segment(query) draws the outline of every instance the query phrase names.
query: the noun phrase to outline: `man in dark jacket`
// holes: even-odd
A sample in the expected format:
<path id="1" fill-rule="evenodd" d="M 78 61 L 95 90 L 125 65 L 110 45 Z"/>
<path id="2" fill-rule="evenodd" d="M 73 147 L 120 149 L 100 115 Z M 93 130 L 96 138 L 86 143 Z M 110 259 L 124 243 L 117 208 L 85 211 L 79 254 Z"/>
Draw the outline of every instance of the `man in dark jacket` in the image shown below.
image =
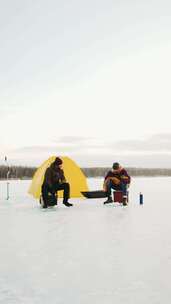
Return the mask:
<path id="1" fill-rule="evenodd" d="M 64 172 L 62 168 L 62 161 L 58 156 L 55 160 L 46 170 L 42 187 L 42 195 L 44 203 L 44 208 L 47 208 L 47 199 L 49 191 L 52 195 L 55 195 L 56 192 L 60 190 L 62 190 L 64 191 L 63 200 L 63 204 L 68 207 L 73 206 L 68 201 L 70 194 L 70 186 L 68 182 L 67 183 L 64 174 Z"/>
<path id="2" fill-rule="evenodd" d="M 120 164 L 116 162 L 117 163 L 113 163 L 113 165 L 112 170 L 109 171 L 105 177 L 104 182 L 104 191 L 108 192 L 107 193 L 108 199 L 103 203 L 105 204 L 113 202 L 111 195 L 111 189 L 123 191 L 123 205 L 126 205 L 127 203 L 127 189 L 130 183 L 131 179 L 126 170 L 120 166 Z"/>

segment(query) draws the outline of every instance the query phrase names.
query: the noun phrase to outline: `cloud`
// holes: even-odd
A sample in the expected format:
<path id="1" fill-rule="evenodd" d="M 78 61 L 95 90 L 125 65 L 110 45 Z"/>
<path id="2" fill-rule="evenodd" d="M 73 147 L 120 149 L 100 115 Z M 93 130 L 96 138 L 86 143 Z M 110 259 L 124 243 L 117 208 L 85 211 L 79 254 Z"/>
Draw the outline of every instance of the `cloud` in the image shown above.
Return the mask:
<path id="1" fill-rule="evenodd" d="M 171 167 L 171 133 L 165 133 L 163 134 L 156 134 L 143 140 L 126 140 L 113 142 L 109 140 L 102 141 L 101 139 L 71 136 L 67 137 L 67 136 L 59 138 L 59 142 L 52 145 L 42 145 L 23 147 L 19 149 L 15 149 L 8 153 L 9 159 L 16 160 L 16 163 L 32 164 L 36 165 L 53 155 L 64 155 L 76 160 L 80 165 L 85 167 L 98 166 L 110 166 L 115 161 L 121 162 L 124 166 L 139 167 Z"/>
<path id="2" fill-rule="evenodd" d="M 141 140 L 131 140 L 113 141 L 109 139 L 102 140 L 101 138 L 86 137 L 80 136 L 67 136 L 61 137 L 57 139 L 56 143 L 46 145 L 28 146 L 23 147 L 14 150 L 8 151 L 8 155 L 19 159 L 23 158 L 28 159 L 34 159 L 38 157 L 41 157 L 45 159 L 52 155 L 67 155 L 73 157 L 76 155 L 79 155 L 79 159 L 83 158 L 88 158 L 89 154 L 93 158 L 98 156 L 102 159 L 105 159 L 105 155 L 109 155 L 112 156 L 116 154 L 120 156 L 124 156 L 124 158 L 130 156 L 141 155 L 141 157 L 146 155 L 166 153 L 171 153 L 171 133 L 162 133 L 160 134 L 155 134 L 148 138 Z"/>
<path id="3" fill-rule="evenodd" d="M 166 141 L 171 141 L 171 133 L 158 133 L 160 134 L 155 134 L 151 136 L 152 141 L 153 140 Z"/>
<path id="4" fill-rule="evenodd" d="M 140 153 L 147 152 L 171 152 L 171 133 L 160 133 L 162 134 L 158 134 L 152 135 L 152 136 L 142 140 L 132 140 L 134 139 L 118 141 L 113 141 L 109 139 L 103 140 L 99 138 L 87 137 L 66 136 L 64 137 L 59 138 L 58 143 L 65 145 L 71 144 L 76 146 L 81 150 L 85 149 L 93 152 L 93 149 L 97 153 L 101 153 L 105 151 L 111 152 L 112 153 L 116 151 L 117 152 L 124 153 L 129 152 L 127 153 L 142 152 Z"/>
<path id="5" fill-rule="evenodd" d="M 74 136 L 61 136 L 63 137 L 59 137 L 59 139 L 55 140 L 56 143 L 60 143 L 69 144 L 67 143 L 77 144 L 88 141 L 88 140 L 92 140 L 91 139 L 90 137 Z"/>
<path id="6" fill-rule="evenodd" d="M 166 152 L 171 153 L 171 133 L 166 133 L 162 134 L 156 134 L 150 137 L 143 140 L 131 140 L 133 139 L 127 140 L 117 141 L 105 140 L 93 138 L 72 136 L 68 136 L 60 137 L 56 142 L 56 144 L 50 145 L 44 145 L 23 147 L 19 149 L 14 150 L 15 153 L 42 153 L 46 152 L 53 153 L 62 153 L 69 152 L 67 153 L 73 152 L 77 153 L 78 151 L 82 154 L 86 153 L 99 154 L 106 153 L 110 154 L 117 153 L 124 154 L 129 153 L 127 154 L 134 153 L 132 154 L 139 153 L 143 154 L 150 153 L 157 153 Z"/>
<path id="7" fill-rule="evenodd" d="M 75 146 L 71 145 L 64 145 L 58 144 L 60 145 L 51 146 L 53 145 L 39 146 L 30 146 L 17 149 L 13 150 L 13 153 L 16 154 L 23 154 L 44 153 L 49 153 L 51 155 L 53 153 L 57 154 L 62 153 L 75 151 Z"/>
<path id="8" fill-rule="evenodd" d="M 126 140 L 115 142 L 112 143 L 108 145 L 109 149 L 115 149 L 113 150 L 118 151 L 122 152 L 125 151 L 129 152 L 133 151 L 132 152 L 138 151 L 136 152 L 162 152 L 160 151 L 167 152 L 171 152 L 171 134 L 169 133 L 162 133 L 160 134 L 156 134 L 146 139 L 142 140 Z"/>

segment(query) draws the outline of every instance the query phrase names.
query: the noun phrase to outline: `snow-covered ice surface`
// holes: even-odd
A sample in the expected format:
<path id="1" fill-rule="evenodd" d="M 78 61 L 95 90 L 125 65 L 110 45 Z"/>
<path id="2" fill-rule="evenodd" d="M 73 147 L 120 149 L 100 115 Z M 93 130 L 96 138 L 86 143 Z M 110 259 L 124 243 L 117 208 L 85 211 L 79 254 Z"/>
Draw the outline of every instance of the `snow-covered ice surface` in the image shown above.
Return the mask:
<path id="1" fill-rule="evenodd" d="M 26 192 L 31 181 L 10 181 L 10 199 L 6 201 L 6 182 L 0 182 L 0 303 L 7 304 L 54 304 L 131 304 L 171 304 L 171 296 L 170 280 L 171 268 L 171 178 L 134 178 L 130 190 L 130 202 L 128 207 L 113 205 L 103 205 L 103 199 L 90 200 L 72 199 L 75 207 L 67 208 L 59 202 L 59 206 L 45 210 L 40 208 L 38 203 Z M 102 179 L 89 179 L 90 190 L 101 189 Z M 139 194 L 140 190 L 144 195 L 144 206 L 139 206 Z"/>

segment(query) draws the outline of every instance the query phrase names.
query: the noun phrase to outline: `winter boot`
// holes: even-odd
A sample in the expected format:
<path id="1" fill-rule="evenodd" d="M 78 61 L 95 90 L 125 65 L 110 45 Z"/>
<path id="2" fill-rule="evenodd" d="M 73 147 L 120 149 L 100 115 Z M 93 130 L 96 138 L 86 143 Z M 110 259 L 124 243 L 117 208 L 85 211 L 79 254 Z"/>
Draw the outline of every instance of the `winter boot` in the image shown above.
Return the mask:
<path id="1" fill-rule="evenodd" d="M 123 206 L 127 206 L 127 196 L 123 196 L 123 201 L 122 199 Z"/>
<path id="2" fill-rule="evenodd" d="M 43 207 L 41 208 L 47 208 L 48 207 L 47 204 L 43 199 L 42 194 L 40 197 L 39 203 L 40 201 L 40 205 Z"/>
<path id="3" fill-rule="evenodd" d="M 74 205 L 68 202 L 63 202 L 64 205 L 68 207 L 70 207 Z"/>
<path id="4" fill-rule="evenodd" d="M 114 202 L 113 201 L 111 196 L 107 197 L 109 198 L 103 203 L 106 204 Z"/>

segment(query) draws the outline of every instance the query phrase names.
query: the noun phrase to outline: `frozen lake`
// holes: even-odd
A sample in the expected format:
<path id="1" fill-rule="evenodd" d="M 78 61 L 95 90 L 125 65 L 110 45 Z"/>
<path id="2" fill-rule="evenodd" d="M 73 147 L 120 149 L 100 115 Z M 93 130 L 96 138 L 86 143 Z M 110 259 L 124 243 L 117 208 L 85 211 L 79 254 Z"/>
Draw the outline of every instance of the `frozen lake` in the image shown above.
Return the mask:
<path id="1" fill-rule="evenodd" d="M 170 280 L 171 268 L 171 178 L 159 178 L 133 178 L 130 190 L 130 202 L 128 207 L 123 207 L 116 205 L 103 206 L 103 199 L 94 200 L 72 199 L 74 207 L 68 208 L 59 203 L 58 207 L 47 209 L 41 209 L 37 201 L 27 194 L 30 181 L 10 181 L 10 199 L 6 201 L 6 185 L 4 181 L 0 182 L 0 303 L 7 304 L 64 304 L 162 304 L 171 304 L 171 296 Z M 102 179 L 89 179 L 90 190 L 101 189 Z M 144 206 L 139 206 L 139 194 L 140 190 L 144 195 Z"/>

